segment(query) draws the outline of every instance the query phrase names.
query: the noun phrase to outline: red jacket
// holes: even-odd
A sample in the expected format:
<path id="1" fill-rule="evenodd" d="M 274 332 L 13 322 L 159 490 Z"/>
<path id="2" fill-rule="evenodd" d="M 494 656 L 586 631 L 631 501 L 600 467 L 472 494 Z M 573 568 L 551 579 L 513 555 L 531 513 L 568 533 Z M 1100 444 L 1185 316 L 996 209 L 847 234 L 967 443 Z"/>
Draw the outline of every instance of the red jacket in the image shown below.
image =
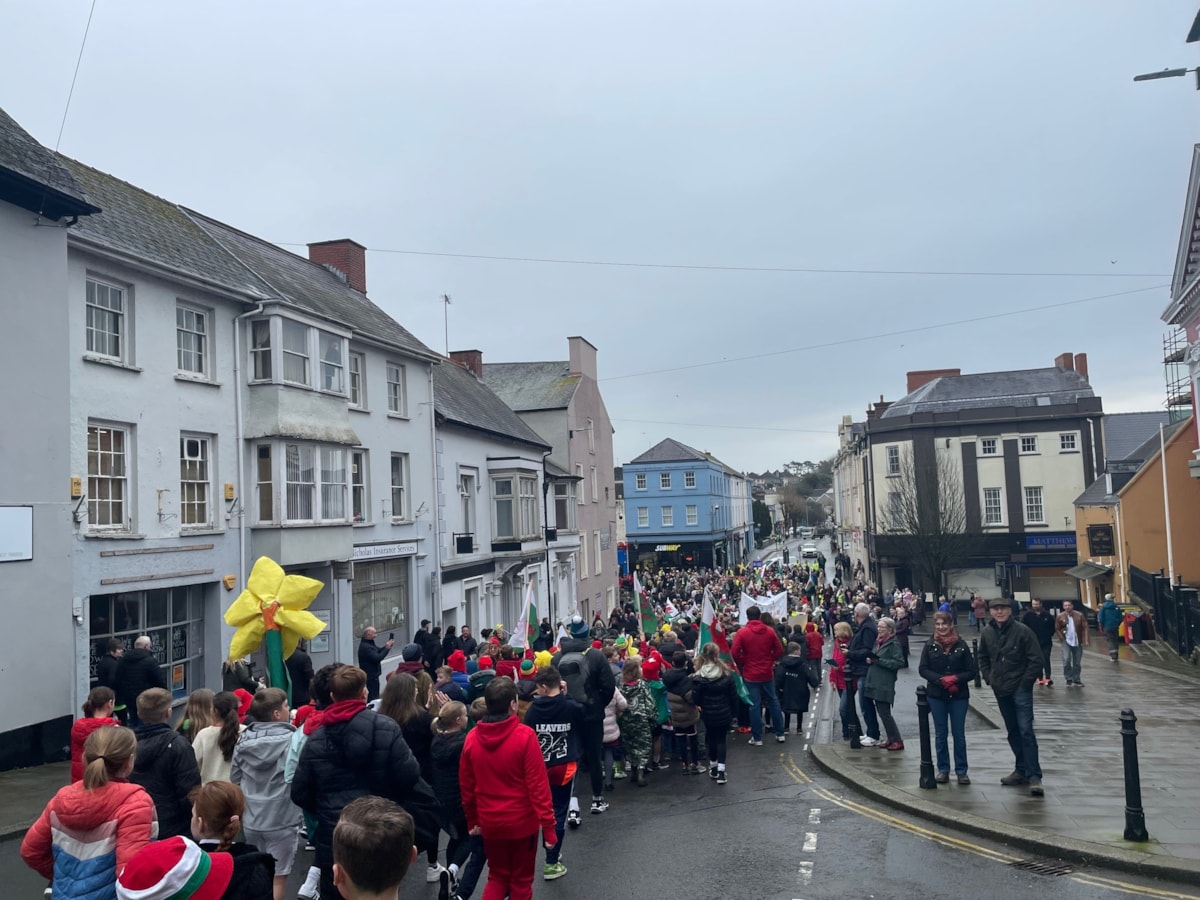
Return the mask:
<path id="1" fill-rule="evenodd" d="M 840 692 L 846 688 L 847 673 L 845 652 L 848 642 L 842 639 L 835 639 L 834 645 L 831 657 L 834 661 L 834 665 L 830 669 L 829 678 L 830 684 Z"/>
<path id="2" fill-rule="evenodd" d="M 743 678 L 750 682 L 759 682 L 772 681 L 774 677 L 774 665 L 783 655 L 783 646 L 775 631 L 757 619 L 752 619 L 736 633 L 732 648 L 732 656 Z"/>
<path id="3" fill-rule="evenodd" d="M 119 725 L 115 719 L 107 717 L 85 717 L 76 720 L 73 724 L 70 737 L 71 753 L 70 779 L 72 783 L 82 780 L 84 772 L 83 751 L 87 739 L 92 732 L 102 727 Z"/>
<path id="4" fill-rule="evenodd" d="M 542 832 L 544 842 L 556 842 L 555 819 L 546 767 L 537 737 L 533 729 L 519 722 L 515 715 L 500 722 L 481 721 L 467 735 L 460 759 L 459 779 L 468 830 L 481 825 L 484 838 L 515 839 Z"/>
<path id="5" fill-rule="evenodd" d="M 497 676 L 506 676 L 515 682 L 518 681 L 520 660 L 514 659 L 509 660 L 501 659 L 496 662 L 495 670 Z"/>
<path id="6" fill-rule="evenodd" d="M 824 639 L 816 629 L 805 632 L 805 638 L 807 645 L 807 654 L 806 658 L 810 660 L 821 660 L 824 647 Z"/>

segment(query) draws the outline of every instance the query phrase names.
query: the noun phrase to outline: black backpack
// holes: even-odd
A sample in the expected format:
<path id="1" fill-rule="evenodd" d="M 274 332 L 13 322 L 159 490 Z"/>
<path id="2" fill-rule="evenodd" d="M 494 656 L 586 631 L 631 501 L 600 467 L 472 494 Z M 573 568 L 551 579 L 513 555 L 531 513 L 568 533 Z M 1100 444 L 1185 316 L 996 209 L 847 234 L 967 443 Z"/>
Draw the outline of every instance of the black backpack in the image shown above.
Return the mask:
<path id="1" fill-rule="evenodd" d="M 571 697 L 584 706 L 590 705 L 590 701 L 587 693 L 586 686 L 588 674 L 588 665 L 586 653 L 593 649 L 589 647 L 582 652 L 576 651 L 564 652 L 560 657 L 557 667 L 562 678 L 567 684 L 567 692 Z"/>

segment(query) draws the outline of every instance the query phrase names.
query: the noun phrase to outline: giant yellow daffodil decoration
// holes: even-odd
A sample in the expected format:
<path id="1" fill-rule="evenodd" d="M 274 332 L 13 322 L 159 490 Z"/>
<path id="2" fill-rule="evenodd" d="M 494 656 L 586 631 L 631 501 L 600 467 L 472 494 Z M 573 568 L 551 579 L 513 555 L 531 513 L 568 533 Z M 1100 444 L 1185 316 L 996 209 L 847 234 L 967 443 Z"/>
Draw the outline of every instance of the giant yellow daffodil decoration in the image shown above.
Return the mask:
<path id="1" fill-rule="evenodd" d="M 304 576 L 287 573 L 273 560 L 264 556 L 255 562 L 245 588 L 224 614 L 225 622 L 237 629 L 230 643 L 229 659 L 238 659 L 249 655 L 266 643 L 268 671 L 273 686 L 286 687 L 288 682 L 284 660 L 291 656 L 301 638 L 311 639 L 324 630 L 325 623 L 306 610 L 323 586 L 323 582 Z"/>

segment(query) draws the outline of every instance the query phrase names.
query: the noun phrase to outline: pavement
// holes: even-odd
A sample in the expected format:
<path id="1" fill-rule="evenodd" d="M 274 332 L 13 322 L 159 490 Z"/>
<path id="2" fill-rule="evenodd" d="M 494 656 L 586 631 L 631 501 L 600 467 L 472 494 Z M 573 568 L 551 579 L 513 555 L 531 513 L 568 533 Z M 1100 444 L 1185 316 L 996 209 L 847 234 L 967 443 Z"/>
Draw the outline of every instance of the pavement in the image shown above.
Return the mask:
<path id="1" fill-rule="evenodd" d="M 915 689 L 921 682 L 915 667 L 927 635 L 928 621 L 911 640 L 911 667 L 899 673 L 895 716 L 905 743 L 905 751 L 853 750 L 841 738 L 835 692 L 826 686 L 820 691 L 811 755 L 821 768 L 859 792 L 915 816 L 1044 856 L 1200 885 L 1200 782 L 1193 773 L 1200 737 L 1200 672 L 1152 642 L 1121 648 L 1119 663 L 1112 663 L 1102 647 L 1085 648 L 1081 676 L 1085 686 L 1068 688 L 1059 676 L 1052 687 L 1035 687 L 1035 724 L 1046 797 L 1032 798 L 1027 788 L 1000 786 L 999 779 L 1013 771 L 1013 760 L 994 695 L 986 685 L 971 692 L 967 734 L 970 786 L 939 785 L 933 790 L 919 788 L 920 754 Z M 1125 840 L 1125 779 L 1119 713 L 1131 707 L 1137 717 L 1137 746 L 1145 824 L 1151 840 L 1140 843 Z M 1061 675 L 1061 661 L 1057 646 L 1052 656 L 1054 673 Z M 959 633 L 969 641 L 976 631 L 964 626 Z"/>

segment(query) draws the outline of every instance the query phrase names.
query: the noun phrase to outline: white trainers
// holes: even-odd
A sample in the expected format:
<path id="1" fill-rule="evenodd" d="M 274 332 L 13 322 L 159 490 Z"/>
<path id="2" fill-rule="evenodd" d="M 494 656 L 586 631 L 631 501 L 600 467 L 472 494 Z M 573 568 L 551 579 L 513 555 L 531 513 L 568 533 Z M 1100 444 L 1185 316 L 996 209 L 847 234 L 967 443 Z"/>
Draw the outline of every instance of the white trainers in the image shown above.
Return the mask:
<path id="1" fill-rule="evenodd" d="M 427 867 L 427 883 L 436 883 L 440 881 L 441 873 L 446 869 L 439 864 Z"/>
<path id="2" fill-rule="evenodd" d="M 753 737 L 749 739 L 748 744 L 751 746 L 763 746 L 763 740 L 757 740 L 753 738 Z"/>
<path id="3" fill-rule="evenodd" d="M 786 741 L 786 737 L 784 734 L 781 734 L 777 735 L 777 742 L 781 743 Z"/>
<path id="4" fill-rule="evenodd" d="M 874 739 L 867 736 L 862 736 L 860 740 L 861 745 L 865 747 L 872 747 L 876 746 L 880 742 L 876 739 Z"/>

